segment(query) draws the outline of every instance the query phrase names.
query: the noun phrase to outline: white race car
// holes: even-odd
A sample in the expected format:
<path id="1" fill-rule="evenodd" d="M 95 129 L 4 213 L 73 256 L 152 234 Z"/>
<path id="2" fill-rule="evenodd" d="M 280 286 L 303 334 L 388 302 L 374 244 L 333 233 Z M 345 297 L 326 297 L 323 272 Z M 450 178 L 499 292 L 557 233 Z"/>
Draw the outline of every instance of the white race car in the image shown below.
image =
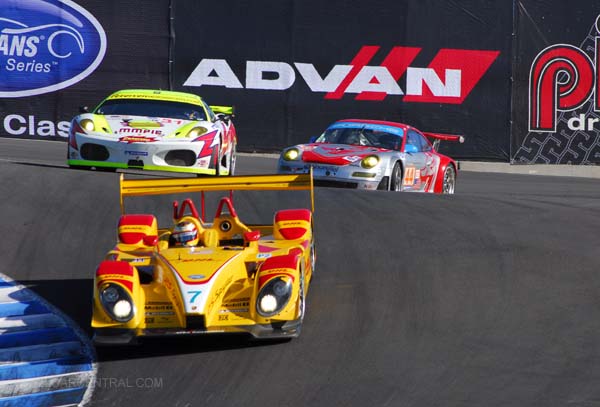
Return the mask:
<path id="1" fill-rule="evenodd" d="M 113 170 L 120 168 L 127 168 L 213 175 L 233 175 L 235 168 L 237 136 L 232 120 L 233 107 L 209 106 L 197 95 L 173 91 L 132 89 L 118 91 L 110 95 L 91 112 L 84 108 L 81 113 L 72 120 L 69 135 L 67 162 L 71 168 L 91 168 Z"/>

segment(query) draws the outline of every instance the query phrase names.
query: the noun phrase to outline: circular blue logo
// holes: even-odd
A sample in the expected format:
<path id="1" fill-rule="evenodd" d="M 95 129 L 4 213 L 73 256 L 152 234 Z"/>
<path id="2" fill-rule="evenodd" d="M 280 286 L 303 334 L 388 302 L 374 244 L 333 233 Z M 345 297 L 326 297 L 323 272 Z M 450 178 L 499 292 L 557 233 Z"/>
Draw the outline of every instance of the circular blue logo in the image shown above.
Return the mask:
<path id="1" fill-rule="evenodd" d="M 102 27 L 95 17 L 82 7 L 69 0 L 0 0 L 0 97 L 24 97 L 56 91 L 77 83 L 92 73 L 103 60 L 106 50 L 106 35 Z"/>

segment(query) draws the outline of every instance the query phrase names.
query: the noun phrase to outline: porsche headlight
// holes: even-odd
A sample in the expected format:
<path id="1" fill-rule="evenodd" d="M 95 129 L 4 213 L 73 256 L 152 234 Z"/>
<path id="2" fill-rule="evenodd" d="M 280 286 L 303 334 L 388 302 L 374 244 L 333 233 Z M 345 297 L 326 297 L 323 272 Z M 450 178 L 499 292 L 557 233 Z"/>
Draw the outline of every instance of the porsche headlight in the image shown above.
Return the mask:
<path id="1" fill-rule="evenodd" d="M 126 322 L 132 319 L 134 312 L 133 302 L 132 302 L 131 298 L 125 289 L 118 285 L 113 283 L 108 283 L 101 288 L 100 293 L 100 300 L 107 314 L 113 319 L 119 322 Z"/>
<path id="2" fill-rule="evenodd" d="M 193 128 L 187 133 L 186 137 L 193 138 L 195 138 L 204 134 L 208 131 L 205 127 L 198 126 Z"/>
<path id="3" fill-rule="evenodd" d="M 274 278 L 264 285 L 259 292 L 256 305 L 257 311 L 262 317 L 270 317 L 280 312 L 286 306 L 290 299 L 292 291 L 292 287 L 291 280 L 282 276 Z"/>
<path id="4" fill-rule="evenodd" d="M 82 128 L 86 131 L 89 132 L 94 131 L 95 127 L 94 123 L 92 120 L 88 119 L 82 119 L 79 123 Z"/>
<path id="5" fill-rule="evenodd" d="M 298 159 L 300 155 L 300 153 L 298 149 L 296 148 L 290 148 L 284 152 L 282 156 L 284 160 L 289 161 L 293 161 Z"/>
<path id="6" fill-rule="evenodd" d="M 364 168 L 369 169 L 375 167 L 379 162 L 379 157 L 374 155 L 372 155 L 365 157 L 361 162 L 361 166 Z"/>
<path id="7" fill-rule="evenodd" d="M 115 303 L 115 304 L 113 308 L 113 312 L 116 317 L 122 319 L 122 318 L 126 318 L 131 315 L 132 307 L 130 302 L 126 300 L 120 300 Z"/>

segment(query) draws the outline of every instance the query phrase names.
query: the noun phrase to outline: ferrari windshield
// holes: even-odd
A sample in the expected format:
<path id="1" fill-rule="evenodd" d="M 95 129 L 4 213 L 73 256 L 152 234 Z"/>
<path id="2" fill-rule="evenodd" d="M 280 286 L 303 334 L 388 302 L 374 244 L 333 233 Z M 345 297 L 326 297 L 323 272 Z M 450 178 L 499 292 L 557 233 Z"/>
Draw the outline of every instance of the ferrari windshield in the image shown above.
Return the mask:
<path id="1" fill-rule="evenodd" d="M 154 117 L 170 118 L 188 120 L 207 120 L 205 112 L 202 106 L 186 103 L 169 101 L 157 100 L 129 99 L 114 99 L 104 101 L 95 111 L 96 114 L 109 115 L 124 115 Z"/>
<path id="2" fill-rule="evenodd" d="M 394 150 L 399 150 L 402 143 L 403 133 L 403 129 L 390 126 L 378 125 L 369 125 L 371 124 L 362 125 L 359 123 L 336 123 L 328 128 L 315 142 L 338 144 L 343 144 L 369 146 Z"/>

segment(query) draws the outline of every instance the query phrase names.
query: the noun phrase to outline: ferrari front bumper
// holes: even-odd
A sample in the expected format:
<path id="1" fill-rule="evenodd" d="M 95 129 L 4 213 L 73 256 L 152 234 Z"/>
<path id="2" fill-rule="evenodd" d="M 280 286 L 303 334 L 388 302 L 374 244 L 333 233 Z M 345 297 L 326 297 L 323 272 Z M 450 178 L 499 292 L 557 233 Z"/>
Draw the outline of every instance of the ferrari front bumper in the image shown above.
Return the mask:
<path id="1" fill-rule="evenodd" d="M 171 139 L 167 141 L 148 138 L 144 142 L 142 137 L 134 137 L 118 139 L 105 136 L 98 136 L 90 134 L 75 133 L 77 149 L 70 145 L 68 146 L 67 163 L 71 166 L 114 168 L 126 168 L 212 175 L 216 174 L 214 152 L 204 148 L 204 143 L 197 143 L 187 140 L 181 140 Z"/>

